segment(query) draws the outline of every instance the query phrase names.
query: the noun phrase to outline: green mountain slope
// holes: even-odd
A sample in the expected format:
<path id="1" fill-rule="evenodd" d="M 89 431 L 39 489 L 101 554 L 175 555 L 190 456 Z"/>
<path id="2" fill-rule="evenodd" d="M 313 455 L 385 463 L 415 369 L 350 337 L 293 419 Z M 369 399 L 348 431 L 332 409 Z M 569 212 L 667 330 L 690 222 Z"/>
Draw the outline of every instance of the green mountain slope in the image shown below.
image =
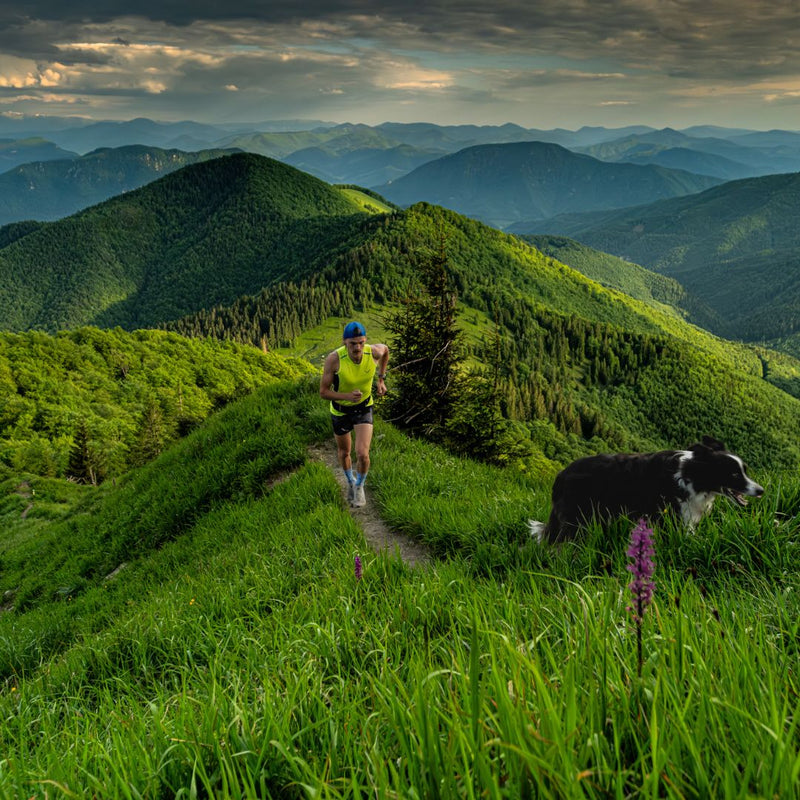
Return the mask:
<path id="1" fill-rule="evenodd" d="M 501 364 L 505 413 L 520 423 L 539 451 L 558 462 L 597 449 L 645 449 L 683 445 L 712 430 L 756 464 L 775 459 L 788 465 L 800 456 L 790 427 L 800 421 L 798 400 L 777 388 L 800 394 L 800 364 L 725 341 L 684 322 L 674 308 L 642 301 L 606 288 L 516 238 L 440 208 L 421 203 L 404 212 L 366 222 L 363 243 L 343 252 L 312 279 L 271 286 L 257 295 L 177 321 L 170 326 L 183 334 L 222 336 L 280 348 L 291 344 L 305 331 L 319 330 L 329 318 L 374 312 L 416 290 L 413 264 L 445 242 L 452 274 L 462 306 L 462 321 L 473 328 L 474 362 L 485 365 L 492 351 L 491 320 L 496 320 L 503 340 Z"/>
<path id="2" fill-rule="evenodd" d="M 438 204 L 501 228 L 523 219 L 551 217 L 561 213 L 613 208 L 698 192 L 720 183 L 718 179 L 652 166 L 607 163 L 588 156 L 576 154 L 558 145 L 540 142 L 521 142 L 511 144 L 485 145 L 468 148 L 428 163 L 399 179 L 377 189 L 385 197 L 403 206 L 422 200 Z"/>
<path id="3" fill-rule="evenodd" d="M 151 325 L 256 291 L 278 279 L 312 274 L 317 260 L 335 246 L 366 217 L 362 206 L 340 191 L 286 165 L 254 155 L 239 154 L 187 167 L 160 180 L 61 221 L 40 226 L 0 250 L 0 328 L 18 330 L 35 327 L 53 331 L 88 324 L 131 328 Z"/>
<path id="4" fill-rule="evenodd" d="M 0 225 L 22 220 L 54 220 L 73 214 L 82 209 L 124 192 L 128 192 L 187 165 L 220 157 L 231 152 L 222 150 L 208 150 L 192 153 L 137 145 L 113 149 L 106 148 L 69 160 L 32 161 L 0 174 Z"/>
<path id="5" fill-rule="evenodd" d="M 625 209 L 584 218 L 578 217 L 547 221 L 549 228 L 677 279 L 686 289 L 710 307 L 719 316 L 714 329 L 722 335 L 753 341 L 771 340 L 800 331 L 800 261 L 797 254 L 800 237 L 796 223 L 796 210 L 800 202 L 800 172 L 731 182 L 691 197 L 673 199 L 648 206 Z"/>
<path id="6" fill-rule="evenodd" d="M 653 304 L 657 304 L 666 311 L 677 310 L 686 299 L 686 291 L 677 281 L 645 269 L 640 266 L 603 252 L 595 250 L 568 238 L 544 235 L 530 235 L 523 238 L 541 252 L 562 263 L 567 264 L 593 280 L 605 286 L 623 292 L 631 297 Z"/>
<path id="7" fill-rule="evenodd" d="M 688 317 L 705 329 L 713 329 L 720 321 L 717 314 L 704 303 L 688 293 L 682 285 L 673 279 L 616 256 L 589 247 L 569 238 L 542 234 L 520 236 L 545 254 L 576 269 L 586 276 L 608 288 L 617 290 L 669 313 L 674 313 L 684 319 Z"/>

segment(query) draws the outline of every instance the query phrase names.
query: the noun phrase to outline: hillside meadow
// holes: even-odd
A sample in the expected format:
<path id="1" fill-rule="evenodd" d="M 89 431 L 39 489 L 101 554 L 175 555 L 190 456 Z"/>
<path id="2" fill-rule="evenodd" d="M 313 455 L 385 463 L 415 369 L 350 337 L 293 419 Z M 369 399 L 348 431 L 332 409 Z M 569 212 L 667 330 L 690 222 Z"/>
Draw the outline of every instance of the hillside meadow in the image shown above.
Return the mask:
<path id="1" fill-rule="evenodd" d="M 313 378 L 274 382 L 216 412 L 153 461 L 99 487 L 66 487 L 54 479 L 4 472 L 1 520 L 15 532 L 0 544 L 0 671 L 3 681 L 0 697 L 0 797 L 228 798 L 483 797 L 790 797 L 800 774 L 797 659 L 800 484 L 795 476 L 756 471 L 766 496 L 743 510 L 721 502 L 691 537 L 664 518 L 655 526 L 657 590 L 644 620 L 641 676 L 630 614 L 625 548 L 631 524 L 626 520 L 559 550 L 540 547 L 527 538 L 527 518 L 542 518 L 549 506 L 549 488 L 518 472 L 463 460 L 378 422 L 369 482 L 371 508 L 389 524 L 429 545 L 431 565 L 411 570 L 395 556 L 369 553 L 330 470 L 309 456 L 309 447 L 329 438 L 328 419 Z"/>

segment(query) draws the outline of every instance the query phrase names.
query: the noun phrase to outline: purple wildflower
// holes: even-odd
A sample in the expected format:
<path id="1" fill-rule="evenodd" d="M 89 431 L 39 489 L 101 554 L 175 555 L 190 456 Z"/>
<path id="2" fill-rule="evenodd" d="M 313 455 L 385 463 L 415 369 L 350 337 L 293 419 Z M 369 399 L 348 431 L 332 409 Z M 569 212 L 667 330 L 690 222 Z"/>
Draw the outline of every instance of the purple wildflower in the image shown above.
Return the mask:
<path id="1" fill-rule="evenodd" d="M 629 609 L 632 613 L 635 621 L 640 622 L 645 611 L 652 601 L 655 588 L 655 583 L 652 578 L 655 567 L 653 557 L 655 552 L 652 541 L 653 531 L 647 525 L 645 519 L 640 519 L 637 525 L 632 531 L 630 545 L 627 554 L 631 561 L 626 568 L 634 575 L 629 587 L 635 606 Z"/>
<path id="2" fill-rule="evenodd" d="M 362 577 L 363 569 L 361 560 L 359 555 L 355 555 L 354 564 L 354 569 L 355 577 L 356 581 L 360 581 Z"/>
<path id="3" fill-rule="evenodd" d="M 655 583 L 652 578 L 655 566 L 653 561 L 654 549 L 652 541 L 653 531 L 646 525 L 646 520 L 642 518 L 633 530 L 627 554 L 631 561 L 626 568 L 634 575 L 629 587 L 634 604 L 627 609 L 631 614 L 636 625 L 637 635 L 638 673 L 641 677 L 643 661 L 642 646 L 642 625 L 644 613 L 652 601 L 655 588 Z"/>

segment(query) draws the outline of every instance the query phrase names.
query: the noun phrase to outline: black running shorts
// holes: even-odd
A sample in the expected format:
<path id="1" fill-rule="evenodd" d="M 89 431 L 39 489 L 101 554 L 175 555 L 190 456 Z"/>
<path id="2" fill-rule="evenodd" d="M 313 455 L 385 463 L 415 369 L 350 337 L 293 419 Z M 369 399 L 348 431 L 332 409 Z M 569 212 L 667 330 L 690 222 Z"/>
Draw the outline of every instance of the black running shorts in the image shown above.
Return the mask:
<path id="1" fill-rule="evenodd" d="M 344 435 L 351 432 L 356 425 L 365 424 L 373 425 L 373 408 L 370 406 L 363 410 L 353 414 L 346 414 L 339 416 L 331 414 L 333 430 L 336 435 Z"/>

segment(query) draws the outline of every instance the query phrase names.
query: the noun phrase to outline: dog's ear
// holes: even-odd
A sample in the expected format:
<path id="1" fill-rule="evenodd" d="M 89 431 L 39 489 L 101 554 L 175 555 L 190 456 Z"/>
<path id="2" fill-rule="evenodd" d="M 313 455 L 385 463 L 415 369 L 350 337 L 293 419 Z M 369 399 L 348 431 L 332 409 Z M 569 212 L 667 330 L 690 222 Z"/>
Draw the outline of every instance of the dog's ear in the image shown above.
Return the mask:
<path id="1" fill-rule="evenodd" d="M 726 451 L 725 445 L 720 441 L 712 437 L 707 436 L 703 436 L 702 442 L 693 445 L 688 449 L 700 458 L 707 457 L 714 452 L 722 452 Z"/>
<path id="2" fill-rule="evenodd" d="M 698 459 L 708 458 L 714 450 L 703 443 L 694 443 L 688 450 L 695 455 Z"/>

